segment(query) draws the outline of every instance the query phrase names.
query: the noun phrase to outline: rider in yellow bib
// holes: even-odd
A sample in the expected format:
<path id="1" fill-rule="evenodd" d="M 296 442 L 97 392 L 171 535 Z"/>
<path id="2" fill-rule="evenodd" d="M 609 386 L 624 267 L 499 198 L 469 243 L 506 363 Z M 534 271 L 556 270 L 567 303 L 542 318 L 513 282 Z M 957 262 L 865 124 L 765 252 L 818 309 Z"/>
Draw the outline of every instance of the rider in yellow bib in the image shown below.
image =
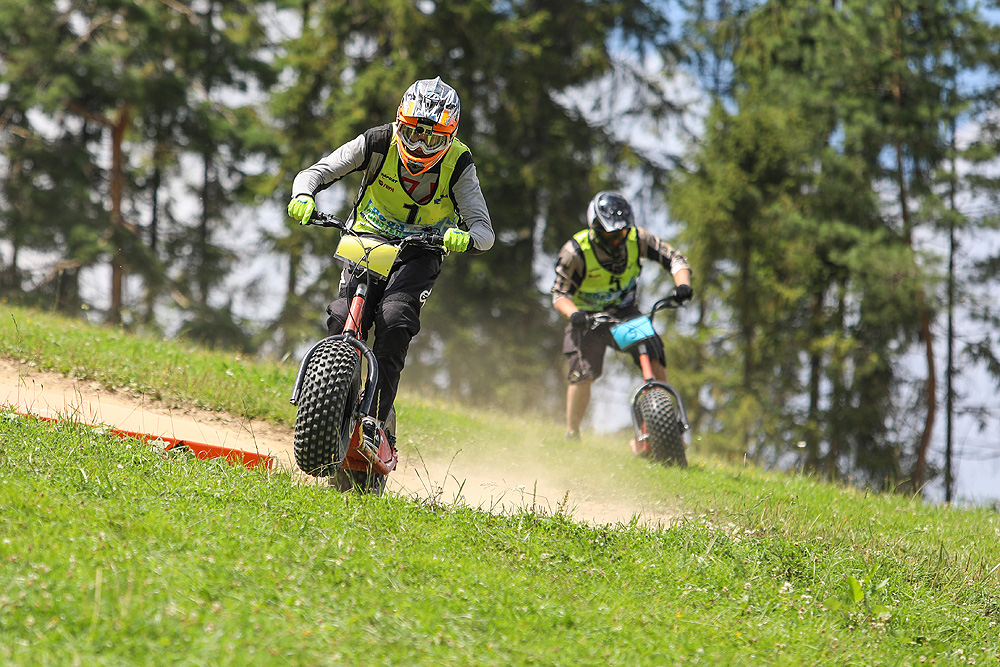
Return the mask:
<path id="1" fill-rule="evenodd" d="M 349 221 L 355 231 L 381 238 L 394 239 L 433 229 L 443 234 L 445 248 L 450 252 L 484 252 L 494 245 L 493 228 L 469 148 L 456 138 L 461 109 L 458 93 L 439 78 L 416 81 L 404 93 L 394 122 L 371 128 L 298 174 L 293 182 L 288 214 L 305 225 L 315 210 L 315 195 L 350 173 L 362 172 L 362 182 Z M 374 325 L 373 351 L 379 366 L 376 418 L 385 421 L 392 407 L 411 338 L 420 330 L 419 314 L 440 272 L 442 259 L 440 254 L 410 245 L 402 250 L 387 279 L 371 285 L 361 327 L 365 336 Z M 337 299 L 327 306 L 329 333 L 340 333 L 347 318 L 350 295 L 354 294 L 358 278 L 345 266 Z"/>
<path id="2" fill-rule="evenodd" d="M 554 308 L 568 320 L 563 347 L 569 363 L 567 399 L 567 439 L 578 439 L 580 426 L 589 405 L 592 383 L 602 375 L 605 350 L 613 344 L 609 324 L 603 323 L 591 328 L 592 314 L 605 311 L 620 319 L 629 319 L 641 315 L 636 298 L 642 258 L 654 260 L 670 272 L 677 287 L 676 295 L 683 303 L 692 297 L 690 266 L 684 256 L 643 228 L 635 225 L 631 206 L 625 197 L 618 192 L 602 191 L 595 196 L 588 206 L 587 217 L 588 228 L 577 233 L 562 247 L 557 261 L 555 282 L 551 290 Z M 648 343 L 654 375 L 658 381 L 666 382 L 665 359 L 662 342 L 657 336 Z"/>

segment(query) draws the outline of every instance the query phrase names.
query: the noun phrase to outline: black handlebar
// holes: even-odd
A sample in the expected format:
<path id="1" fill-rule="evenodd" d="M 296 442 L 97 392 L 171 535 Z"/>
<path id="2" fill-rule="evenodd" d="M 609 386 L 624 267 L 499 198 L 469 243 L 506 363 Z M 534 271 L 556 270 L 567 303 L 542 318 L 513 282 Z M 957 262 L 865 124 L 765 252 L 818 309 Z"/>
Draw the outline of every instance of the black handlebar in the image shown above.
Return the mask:
<path id="1" fill-rule="evenodd" d="M 406 245 L 412 245 L 410 244 L 421 245 L 433 249 L 443 249 L 444 245 L 444 239 L 443 235 L 433 232 L 422 232 L 409 235 L 399 240 Z"/>
<path id="2" fill-rule="evenodd" d="M 651 318 L 658 310 L 665 309 L 674 309 L 682 307 L 684 304 L 676 299 L 676 290 L 672 290 L 668 296 L 656 302 L 653 306 L 650 312 Z"/>
<path id="3" fill-rule="evenodd" d="M 676 299 L 675 291 L 671 291 L 669 295 L 655 302 L 647 314 L 651 320 L 657 311 L 667 309 L 677 309 L 683 307 L 684 304 Z M 614 324 L 620 324 L 626 321 L 615 317 L 605 312 L 592 313 L 590 318 L 592 328 L 596 328 L 596 325 L 603 323 Z"/>
<path id="4" fill-rule="evenodd" d="M 305 225 L 316 226 L 339 229 L 343 231 L 347 229 L 346 224 L 342 219 L 334 215 L 318 211 L 314 211 L 310 219 Z"/>
<path id="5" fill-rule="evenodd" d="M 397 243 L 401 245 L 419 245 L 429 249 L 441 250 L 444 246 L 444 237 L 436 231 L 413 233 L 398 239 L 387 239 L 385 243 Z M 337 216 L 319 211 L 314 211 L 309 221 L 305 224 L 309 226 L 317 226 L 327 228 L 334 228 L 349 233 L 354 234 L 345 221 Z"/>

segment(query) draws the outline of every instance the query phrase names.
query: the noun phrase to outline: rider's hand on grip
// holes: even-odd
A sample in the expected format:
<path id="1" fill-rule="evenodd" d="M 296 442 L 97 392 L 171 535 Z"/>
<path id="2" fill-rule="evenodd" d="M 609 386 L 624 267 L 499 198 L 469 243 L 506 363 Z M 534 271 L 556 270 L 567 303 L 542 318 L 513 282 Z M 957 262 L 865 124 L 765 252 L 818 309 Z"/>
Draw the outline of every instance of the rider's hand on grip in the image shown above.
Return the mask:
<path id="1" fill-rule="evenodd" d="M 309 222 L 316 207 L 314 199 L 311 195 L 302 194 L 293 198 L 289 203 L 287 209 L 288 215 L 293 218 L 299 220 L 300 224 L 304 225 Z"/>
<path id="2" fill-rule="evenodd" d="M 690 285 L 685 284 L 681 284 L 676 286 L 673 297 L 677 303 L 682 304 L 690 300 L 693 296 L 693 290 Z"/>
<path id="3" fill-rule="evenodd" d="M 570 315 L 569 320 L 573 329 L 580 330 L 587 328 L 590 323 L 590 318 L 587 312 L 577 310 Z"/>
<path id="4" fill-rule="evenodd" d="M 467 232 L 454 228 L 449 228 L 444 235 L 443 245 L 447 250 L 457 252 L 463 252 L 469 248 L 471 241 L 471 235 Z"/>

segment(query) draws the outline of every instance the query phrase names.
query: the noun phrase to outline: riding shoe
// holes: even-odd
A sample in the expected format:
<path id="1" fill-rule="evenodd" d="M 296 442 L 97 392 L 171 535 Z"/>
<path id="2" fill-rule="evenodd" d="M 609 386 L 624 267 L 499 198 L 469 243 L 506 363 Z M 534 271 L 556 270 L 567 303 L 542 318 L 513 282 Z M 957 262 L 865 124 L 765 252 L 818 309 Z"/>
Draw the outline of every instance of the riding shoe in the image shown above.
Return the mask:
<path id="1" fill-rule="evenodd" d="M 377 458 L 379 449 L 378 434 L 378 424 L 375 418 L 370 416 L 364 416 L 361 422 L 362 449 L 366 450 Z"/>

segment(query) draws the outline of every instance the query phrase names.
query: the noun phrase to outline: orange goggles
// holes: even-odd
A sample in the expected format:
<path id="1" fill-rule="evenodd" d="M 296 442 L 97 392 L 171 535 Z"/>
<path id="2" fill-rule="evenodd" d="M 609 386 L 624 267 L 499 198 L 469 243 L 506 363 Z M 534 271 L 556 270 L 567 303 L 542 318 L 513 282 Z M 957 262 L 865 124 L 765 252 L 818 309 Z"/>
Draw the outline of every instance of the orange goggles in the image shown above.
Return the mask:
<path id="1" fill-rule="evenodd" d="M 433 154 L 439 152 L 447 146 L 450 140 L 450 136 L 436 132 L 430 127 L 421 124 L 411 125 L 400 121 L 397 125 L 397 133 L 403 144 L 408 150 L 428 154 Z"/>

